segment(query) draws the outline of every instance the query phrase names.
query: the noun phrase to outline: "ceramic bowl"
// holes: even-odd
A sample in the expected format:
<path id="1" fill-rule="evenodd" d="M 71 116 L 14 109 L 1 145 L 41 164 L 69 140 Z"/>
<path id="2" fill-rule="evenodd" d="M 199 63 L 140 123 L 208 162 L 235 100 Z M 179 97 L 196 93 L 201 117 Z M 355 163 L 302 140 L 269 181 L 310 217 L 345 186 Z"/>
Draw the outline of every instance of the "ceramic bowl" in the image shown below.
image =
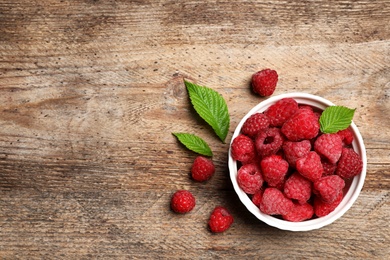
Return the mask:
<path id="1" fill-rule="evenodd" d="M 252 214 L 262 221 L 269 225 L 279 229 L 293 231 L 308 231 L 318 229 L 330 224 L 341 217 L 351 207 L 358 197 L 365 182 L 367 162 L 365 146 L 361 135 L 356 125 L 352 122 L 350 128 L 352 129 L 354 136 L 354 140 L 352 144 L 353 149 L 360 155 L 363 161 L 363 168 L 361 173 L 345 183 L 344 198 L 335 210 L 326 216 L 312 219 L 300 222 L 290 222 L 261 212 L 258 207 L 253 204 L 250 198 L 238 185 L 237 180 L 238 163 L 232 158 L 230 148 L 229 153 L 228 165 L 230 173 L 230 177 L 235 191 L 241 201 Z M 236 128 L 231 141 L 240 134 L 240 131 L 244 123 L 252 114 L 265 111 L 270 106 L 279 100 L 285 98 L 292 98 L 296 100 L 299 105 L 309 105 L 315 108 L 322 110 L 329 106 L 334 106 L 332 102 L 321 97 L 305 93 L 289 93 L 271 97 L 261 102 L 250 110 L 242 119 Z"/>

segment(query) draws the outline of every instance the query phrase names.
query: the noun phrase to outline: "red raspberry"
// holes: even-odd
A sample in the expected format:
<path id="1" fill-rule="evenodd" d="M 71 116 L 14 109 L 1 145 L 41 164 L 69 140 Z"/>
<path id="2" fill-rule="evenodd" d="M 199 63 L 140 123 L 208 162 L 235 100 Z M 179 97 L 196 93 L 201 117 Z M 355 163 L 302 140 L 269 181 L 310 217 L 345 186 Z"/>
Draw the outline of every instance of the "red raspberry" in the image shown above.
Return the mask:
<path id="1" fill-rule="evenodd" d="M 331 203 L 337 199 L 337 197 L 344 187 L 345 186 L 345 182 L 342 178 L 337 175 L 330 175 L 332 176 L 327 176 L 323 177 L 314 183 L 313 188 L 314 186 L 314 190 L 313 192 L 320 197 L 323 201 L 327 203 Z"/>
<path id="2" fill-rule="evenodd" d="M 271 187 L 272 188 L 266 188 L 263 194 L 262 200 L 260 205 L 260 209 L 263 213 L 271 215 L 285 215 L 289 213 L 292 209 L 294 206 L 293 202 L 289 199 L 285 197 L 283 193 L 279 190 Z"/>
<path id="3" fill-rule="evenodd" d="M 295 168 L 296 166 L 296 161 L 300 158 L 306 155 L 310 152 L 311 148 L 311 144 L 309 140 L 304 140 L 299 142 L 295 142 L 287 141 L 283 143 L 283 149 L 286 159 L 291 167 Z"/>
<path id="4" fill-rule="evenodd" d="M 215 233 L 218 233 L 223 232 L 229 228 L 232 224 L 234 220 L 232 216 L 228 210 L 224 207 L 220 206 L 217 206 L 212 212 L 210 216 L 208 224 L 211 231 Z"/>
<path id="5" fill-rule="evenodd" d="M 242 133 L 254 139 L 258 133 L 268 128 L 269 126 L 269 119 L 265 114 L 261 113 L 256 113 L 252 115 L 245 121 L 241 130 Z"/>
<path id="6" fill-rule="evenodd" d="M 248 194 L 253 194 L 260 190 L 262 185 L 263 185 L 263 178 L 260 171 L 259 167 L 254 163 L 250 163 L 252 164 L 248 164 L 241 166 L 239 170 L 238 169 L 237 180 L 238 184 L 243 191 Z"/>
<path id="7" fill-rule="evenodd" d="M 347 179 L 351 178 L 361 173 L 363 167 L 363 163 L 362 159 L 359 154 L 358 154 L 351 148 L 344 148 L 343 147 L 341 156 L 337 166 L 336 173 L 338 175 L 342 178 Z"/>
<path id="8" fill-rule="evenodd" d="M 280 100 L 279 100 L 274 104 L 269 107 L 264 113 L 269 119 L 270 121 L 270 125 L 272 126 L 281 127 L 298 109 L 298 103 L 292 98 L 284 98 Z"/>
<path id="9" fill-rule="evenodd" d="M 314 214 L 314 210 L 311 204 L 307 203 L 302 204 L 296 203 L 294 203 L 294 206 L 290 212 L 284 215 L 282 215 L 282 218 L 285 220 L 293 222 L 299 222 L 310 219 Z"/>
<path id="10" fill-rule="evenodd" d="M 299 173 L 306 178 L 314 182 L 315 181 L 321 178 L 323 171 L 323 169 L 320 156 L 316 153 L 316 152 L 312 151 L 305 156 L 301 158 L 296 161 L 296 167 Z"/>
<path id="11" fill-rule="evenodd" d="M 244 164 L 252 162 L 255 159 L 256 155 L 254 141 L 246 135 L 240 134 L 233 141 L 231 145 L 231 154 L 233 159 L 241 162 Z"/>
<path id="12" fill-rule="evenodd" d="M 269 69 L 266 69 L 259 71 L 252 75 L 251 83 L 253 91 L 261 96 L 268 96 L 272 95 L 275 90 L 278 80 L 278 75 L 276 71 L 274 70 Z"/>
<path id="13" fill-rule="evenodd" d="M 265 158 L 260 162 L 261 170 L 262 171 L 264 180 L 268 183 L 268 185 L 272 187 L 276 187 L 283 183 L 288 170 L 288 162 L 284 160 L 281 156 L 277 155 L 272 155 L 270 156 Z"/>
<path id="14" fill-rule="evenodd" d="M 335 164 L 330 163 L 328 160 L 324 159 L 325 160 L 321 160 L 323 168 L 324 169 L 323 176 L 326 176 L 335 174 L 335 171 L 337 167 L 337 165 Z"/>
<path id="15" fill-rule="evenodd" d="M 288 198 L 296 200 L 301 204 L 303 204 L 307 202 L 310 198 L 312 193 L 312 183 L 307 179 L 302 176 L 298 173 L 296 172 L 291 175 L 286 181 L 284 187 L 284 193 Z"/>
<path id="16" fill-rule="evenodd" d="M 215 167 L 213 161 L 205 157 L 201 156 L 197 156 L 193 163 L 191 170 L 191 175 L 194 180 L 202 182 L 207 180 L 211 178 L 215 172 Z"/>
<path id="17" fill-rule="evenodd" d="M 343 142 L 343 144 L 347 146 L 352 144 L 353 140 L 354 140 L 354 136 L 352 130 L 349 128 L 342 130 L 337 132 L 337 133 L 341 138 Z"/>
<path id="18" fill-rule="evenodd" d="M 324 202 L 321 198 L 316 196 L 314 199 L 313 208 L 314 206 L 314 212 L 316 216 L 321 217 L 328 215 L 330 213 L 336 209 L 336 208 L 341 202 L 343 198 L 343 192 L 340 192 L 337 196 L 337 197 L 332 203 L 328 203 Z"/>
<path id="19" fill-rule="evenodd" d="M 171 199 L 171 207 L 174 212 L 181 213 L 186 213 L 192 210 L 195 206 L 195 199 L 194 197 L 189 191 L 185 190 L 177 190 L 173 195 Z"/>
<path id="20" fill-rule="evenodd" d="M 314 150 L 319 154 L 323 156 L 328 159 L 330 163 L 336 164 L 339 159 L 341 155 L 342 147 L 342 141 L 341 137 L 337 134 L 322 134 L 322 135 L 318 137 L 314 143 Z"/>
<path id="21" fill-rule="evenodd" d="M 255 193 L 253 194 L 252 199 L 253 204 L 257 206 L 258 207 L 260 207 L 260 204 L 262 200 L 263 194 L 264 191 L 261 189 L 259 190 Z"/>
<path id="22" fill-rule="evenodd" d="M 258 155 L 259 155 L 263 158 L 270 155 L 277 153 L 282 146 L 283 142 L 283 138 L 281 135 L 279 128 L 268 128 L 267 130 L 260 132 L 257 136 L 255 140 L 255 147 Z"/>
<path id="23" fill-rule="evenodd" d="M 296 113 L 291 116 L 282 126 L 281 131 L 290 141 L 298 141 L 307 139 L 311 139 L 317 136 L 320 127 L 319 122 L 317 117 L 311 110 L 305 109 L 298 109 Z"/>

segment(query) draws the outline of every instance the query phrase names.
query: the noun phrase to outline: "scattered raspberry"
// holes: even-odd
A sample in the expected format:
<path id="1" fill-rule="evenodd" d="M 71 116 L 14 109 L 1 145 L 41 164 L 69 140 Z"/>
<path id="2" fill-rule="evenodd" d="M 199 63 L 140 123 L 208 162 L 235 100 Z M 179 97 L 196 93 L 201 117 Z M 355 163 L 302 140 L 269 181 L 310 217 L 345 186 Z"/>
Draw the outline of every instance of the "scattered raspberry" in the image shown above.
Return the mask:
<path id="1" fill-rule="evenodd" d="M 320 127 L 318 119 L 315 114 L 311 111 L 307 109 L 298 109 L 298 111 L 289 118 L 283 125 L 280 131 L 291 141 L 298 141 L 306 139 L 308 140 L 316 137 L 319 131 Z"/>
<path id="2" fill-rule="evenodd" d="M 314 148 L 317 153 L 323 156 L 328 159 L 331 163 L 336 164 L 339 159 L 341 155 L 342 147 L 342 141 L 341 137 L 337 134 L 321 134 L 316 140 L 314 144 Z"/>
<path id="3" fill-rule="evenodd" d="M 306 155 L 310 152 L 311 148 L 311 144 L 309 140 L 302 140 L 304 141 L 296 142 L 288 141 L 284 142 L 283 147 L 284 154 L 290 166 L 294 168 L 296 167 L 296 161 L 300 158 Z"/>
<path id="4" fill-rule="evenodd" d="M 221 206 L 217 206 L 212 212 L 210 216 L 208 224 L 211 231 L 215 233 L 218 233 L 223 232 L 229 228 L 232 224 L 234 220 L 230 213 L 226 208 Z"/>
<path id="5" fill-rule="evenodd" d="M 288 198 L 296 200 L 301 204 L 303 204 L 307 202 L 310 198 L 312 193 L 312 183 L 307 179 L 302 176 L 298 173 L 296 172 L 291 175 L 286 181 L 284 187 L 284 193 L 286 196 Z"/>
<path id="6" fill-rule="evenodd" d="M 265 114 L 261 113 L 256 113 L 252 115 L 244 122 L 244 123 L 241 130 L 242 133 L 254 139 L 257 135 L 260 132 L 268 128 L 270 123 L 269 119 Z"/>
<path id="7" fill-rule="evenodd" d="M 297 203 L 294 203 L 294 205 L 291 211 L 288 213 L 282 216 L 283 219 L 286 220 L 293 222 L 299 222 L 310 219 L 312 218 L 314 214 L 314 210 L 312 206 L 308 203 L 301 204 Z"/>
<path id="8" fill-rule="evenodd" d="M 277 153 L 282 146 L 283 142 L 283 138 L 281 135 L 279 128 L 268 128 L 268 129 L 258 134 L 255 141 L 255 147 L 258 155 L 259 155 L 263 158 L 270 155 Z"/>
<path id="9" fill-rule="evenodd" d="M 341 192 L 345 185 L 345 181 L 340 177 L 337 175 L 330 175 L 332 176 L 327 176 L 323 177 L 314 183 L 313 188 L 314 186 L 314 193 L 318 195 L 323 201 L 327 203 L 331 203 L 336 200 L 339 193 Z"/>
<path id="10" fill-rule="evenodd" d="M 260 171 L 259 167 L 254 163 L 250 163 L 252 164 L 248 164 L 244 165 L 238 170 L 237 179 L 238 184 L 243 191 L 248 194 L 254 194 L 261 189 L 261 188 L 263 184 L 263 178 Z"/>
<path id="11" fill-rule="evenodd" d="M 284 195 L 280 190 L 270 187 L 272 188 L 266 188 L 263 194 L 262 200 L 260 205 L 260 209 L 263 213 L 271 215 L 285 215 L 289 213 L 292 209 L 294 206 L 292 201 L 284 196 Z"/>
<path id="12" fill-rule="evenodd" d="M 336 208 L 341 202 L 343 198 L 343 192 L 340 192 L 337 196 L 337 198 L 331 203 L 327 203 L 323 201 L 320 197 L 315 197 L 314 200 L 314 204 L 313 204 L 315 216 L 322 217 L 327 215 L 336 209 Z"/>
<path id="13" fill-rule="evenodd" d="M 213 161 L 205 157 L 201 156 L 197 156 L 193 163 L 191 170 L 191 175 L 194 180 L 202 182 L 207 180 L 211 178 L 215 172 L 215 167 Z"/>
<path id="14" fill-rule="evenodd" d="M 321 159 L 321 161 L 323 168 L 324 169 L 323 174 L 322 176 L 326 176 L 335 174 L 335 171 L 337 167 L 337 165 L 335 164 L 330 163 L 329 161 L 325 159 Z"/>
<path id="15" fill-rule="evenodd" d="M 292 98 L 283 98 L 272 105 L 263 113 L 269 118 L 271 126 L 280 127 L 298 110 L 298 103 Z"/>
<path id="16" fill-rule="evenodd" d="M 281 156 L 277 155 L 272 155 L 270 156 L 265 158 L 261 160 L 260 164 L 263 175 L 264 180 L 267 182 L 270 187 L 276 187 L 280 185 L 280 184 L 284 182 L 284 179 L 288 171 L 288 162 L 284 160 Z"/>
<path id="17" fill-rule="evenodd" d="M 255 149 L 254 141 L 246 135 L 240 134 L 233 141 L 231 145 L 231 154 L 234 160 L 240 161 L 244 164 L 252 162 L 256 156 Z"/>
<path id="18" fill-rule="evenodd" d="M 299 173 L 306 178 L 314 182 L 315 181 L 321 178 L 323 171 L 323 169 L 320 156 L 316 153 L 316 152 L 312 151 L 305 156 L 301 158 L 296 161 L 296 167 Z"/>
<path id="19" fill-rule="evenodd" d="M 342 130 L 337 132 L 337 133 L 341 138 L 345 146 L 351 145 L 354 139 L 354 137 L 353 133 L 350 128 L 349 128 Z"/>
<path id="20" fill-rule="evenodd" d="M 363 162 L 361 157 L 351 148 L 344 148 L 343 147 L 341 156 L 336 170 L 336 174 L 345 179 L 348 179 L 353 177 L 361 173 L 363 166 Z"/>
<path id="21" fill-rule="evenodd" d="M 181 213 L 186 213 L 192 210 L 195 206 L 195 199 L 194 197 L 189 191 L 185 190 L 177 190 L 173 195 L 171 199 L 171 207 L 174 212 Z"/>
<path id="22" fill-rule="evenodd" d="M 258 207 L 260 207 L 260 204 L 262 200 L 263 195 L 263 191 L 262 189 L 253 194 L 252 199 L 253 204 L 257 206 Z"/>
<path id="23" fill-rule="evenodd" d="M 278 75 L 276 71 L 274 70 L 269 69 L 266 69 L 259 71 L 252 75 L 251 83 L 253 91 L 261 96 L 268 96 L 272 95 L 275 90 L 278 80 Z"/>

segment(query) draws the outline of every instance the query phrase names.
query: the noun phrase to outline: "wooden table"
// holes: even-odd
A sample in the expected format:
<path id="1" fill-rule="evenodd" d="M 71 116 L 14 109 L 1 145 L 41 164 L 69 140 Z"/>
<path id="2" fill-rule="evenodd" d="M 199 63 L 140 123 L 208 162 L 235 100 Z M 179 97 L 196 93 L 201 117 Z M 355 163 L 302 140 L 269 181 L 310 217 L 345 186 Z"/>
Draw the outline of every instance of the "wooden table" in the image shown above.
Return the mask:
<path id="1" fill-rule="evenodd" d="M 170 258 L 193 259 L 249 259 L 253 258 L 280 259 L 295 258 L 388 259 L 390 239 L 390 158 L 389 142 L 390 108 L 390 2 L 386 0 L 372 1 L 197 1 L 181 1 L 17 0 L 0 0 L 0 258 L 5 259 L 130 259 L 163 259 Z M 261 222 L 245 209 L 235 193 L 229 178 L 227 164 L 228 147 L 235 127 L 250 108 L 265 99 L 251 93 L 249 83 L 252 73 L 267 66 L 278 71 L 280 79 L 274 95 L 297 91 L 319 95 L 339 105 L 357 108 L 354 119 L 365 141 L 368 159 L 367 177 L 361 195 L 351 209 L 340 219 L 321 229 L 308 232 L 291 232 L 278 230 Z M 217 90 L 227 100 L 231 121 L 230 130 L 225 143 L 220 142 L 209 127 L 196 114 L 189 102 L 182 78 Z M 196 155 L 179 144 L 171 132 L 187 132 L 197 134 L 207 141 L 214 153 L 213 160 L 217 169 L 212 179 L 205 183 L 196 183 L 188 176 L 191 164 Z M 223 234 L 211 234 L 206 226 L 210 212 L 216 205 L 224 205 L 233 213 L 236 222 Z M 189 189 L 198 200 L 195 209 L 187 215 L 174 214 L 169 207 L 170 197 L 177 189 Z"/>

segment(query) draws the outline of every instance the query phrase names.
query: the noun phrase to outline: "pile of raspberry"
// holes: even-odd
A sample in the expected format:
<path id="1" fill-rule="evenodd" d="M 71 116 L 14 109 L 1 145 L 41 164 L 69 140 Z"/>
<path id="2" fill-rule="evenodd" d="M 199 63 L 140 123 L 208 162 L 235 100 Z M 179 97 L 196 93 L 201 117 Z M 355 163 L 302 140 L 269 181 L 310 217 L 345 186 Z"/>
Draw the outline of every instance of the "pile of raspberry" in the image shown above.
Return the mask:
<path id="1" fill-rule="evenodd" d="M 346 181 L 361 173 L 363 165 L 360 155 L 355 152 L 352 147 L 354 136 L 350 128 L 334 133 L 321 133 L 319 119 L 322 112 L 308 105 L 301 105 L 291 98 L 284 98 L 271 105 L 265 112 L 252 114 L 244 123 L 240 133 L 231 143 L 231 157 L 238 162 L 237 182 L 241 189 L 250 196 L 253 203 L 265 214 L 278 216 L 287 221 L 298 222 L 328 215 L 339 205 L 343 198 Z"/>

